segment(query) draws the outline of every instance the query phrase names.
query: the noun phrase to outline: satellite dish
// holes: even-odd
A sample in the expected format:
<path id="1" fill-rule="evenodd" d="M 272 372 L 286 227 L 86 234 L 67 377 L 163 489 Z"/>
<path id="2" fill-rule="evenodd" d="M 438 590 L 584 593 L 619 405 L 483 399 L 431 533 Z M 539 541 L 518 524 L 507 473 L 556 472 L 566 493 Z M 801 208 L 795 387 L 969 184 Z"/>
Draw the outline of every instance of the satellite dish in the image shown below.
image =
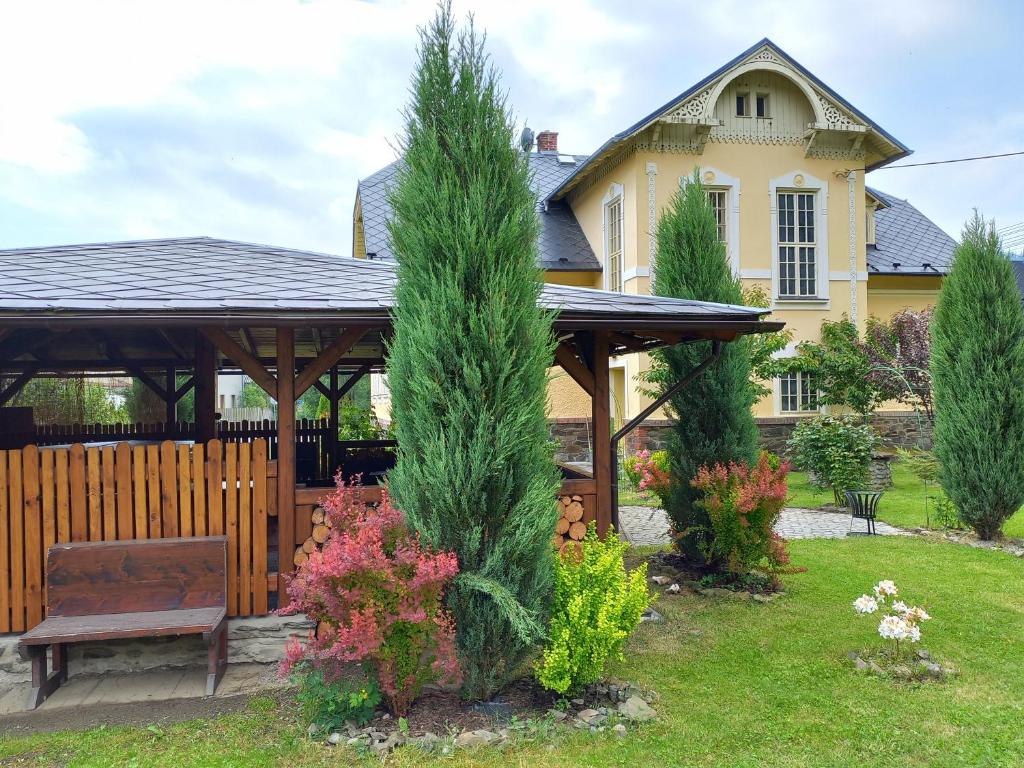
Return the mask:
<path id="1" fill-rule="evenodd" d="M 529 153 L 532 149 L 534 142 L 534 133 L 528 126 L 524 126 L 520 138 L 520 145 L 523 152 Z"/>

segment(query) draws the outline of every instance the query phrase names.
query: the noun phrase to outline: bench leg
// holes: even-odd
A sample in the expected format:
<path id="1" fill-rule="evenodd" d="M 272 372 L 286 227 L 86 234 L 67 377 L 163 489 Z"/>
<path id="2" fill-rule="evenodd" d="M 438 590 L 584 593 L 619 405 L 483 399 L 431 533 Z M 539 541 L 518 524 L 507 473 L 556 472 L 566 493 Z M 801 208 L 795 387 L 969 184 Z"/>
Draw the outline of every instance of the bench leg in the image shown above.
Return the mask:
<path id="1" fill-rule="evenodd" d="M 210 636 L 208 651 L 208 672 L 206 692 L 206 696 L 212 696 L 224 674 L 227 664 L 227 633 L 226 626 L 223 622 L 218 629 Z"/>
<path id="2" fill-rule="evenodd" d="M 28 709 L 35 709 L 55 691 L 66 677 L 66 656 L 63 646 L 54 644 L 53 672 L 48 674 L 47 669 L 47 646 L 43 645 L 33 646 L 23 646 L 19 649 L 22 656 L 31 662 L 32 687 L 29 694 Z"/>

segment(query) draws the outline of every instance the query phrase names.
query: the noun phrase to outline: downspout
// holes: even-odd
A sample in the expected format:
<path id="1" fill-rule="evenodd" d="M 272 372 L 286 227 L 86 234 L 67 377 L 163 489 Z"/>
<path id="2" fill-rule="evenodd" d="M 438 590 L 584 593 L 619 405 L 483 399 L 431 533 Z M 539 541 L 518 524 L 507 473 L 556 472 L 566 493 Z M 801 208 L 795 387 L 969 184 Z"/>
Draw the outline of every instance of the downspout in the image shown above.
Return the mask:
<path id="1" fill-rule="evenodd" d="M 611 525 L 617 532 L 619 528 L 618 487 L 618 446 L 621 439 L 630 433 L 649 416 L 664 405 L 672 397 L 698 377 L 707 368 L 717 361 L 720 356 L 723 342 L 719 341 L 713 341 L 711 354 L 684 377 L 678 381 L 657 399 L 641 412 L 630 420 L 611 436 Z"/>

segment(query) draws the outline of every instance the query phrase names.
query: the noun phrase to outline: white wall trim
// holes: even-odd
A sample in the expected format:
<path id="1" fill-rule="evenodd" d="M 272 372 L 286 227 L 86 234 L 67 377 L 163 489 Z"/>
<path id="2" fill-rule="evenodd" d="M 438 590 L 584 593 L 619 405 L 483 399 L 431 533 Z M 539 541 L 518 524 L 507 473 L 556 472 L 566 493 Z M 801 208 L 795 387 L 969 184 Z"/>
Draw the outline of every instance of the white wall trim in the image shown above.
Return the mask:
<path id="1" fill-rule="evenodd" d="M 626 282 L 641 277 L 650 277 L 650 269 L 647 267 L 635 267 L 624 271 L 623 274 L 623 281 Z"/>
<path id="2" fill-rule="evenodd" d="M 748 279 L 772 279 L 772 269 L 756 269 L 746 268 L 740 270 L 740 277 Z"/>
<path id="3" fill-rule="evenodd" d="M 649 274 L 653 274 L 655 269 L 657 245 L 656 240 L 656 189 L 657 163 L 647 161 L 645 171 L 647 176 L 648 234 L 648 264 Z"/>
<path id="4" fill-rule="evenodd" d="M 624 270 L 626 234 L 625 229 L 626 222 L 624 188 L 621 183 L 611 183 L 602 201 L 602 240 L 603 286 L 604 290 L 612 290 L 609 286 L 609 274 L 608 229 L 608 205 L 618 197 L 622 200 L 622 225 L 621 234 L 622 240 L 623 282 L 625 282 L 625 274 Z"/>
<path id="5" fill-rule="evenodd" d="M 850 281 L 850 271 L 829 271 L 829 281 L 842 281 L 846 282 Z M 868 275 L 867 271 L 858 271 L 856 278 L 857 282 L 866 282 L 868 279 Z"/>
<path id="6" fill-rule="evenodd" d="M 829 297 L 829 280 L 825 277 L 830 275 L 828 253 L 829 230 L 828 225 L 828 183 L 803 170 L 795 170 L 769 180 L 770 215 L 771 261 L 772 284 L 771 289 L 773 300 L 779 297 L 778 215 L 777 204 L 777 195 L 779 191 L 817 192 L 817 280 L 816 280 L 818 299 L 827 301 Z"/>
<path id="7" fill-rule="evenodd" d="M 727 257 L 732 265 L 733 275 L 741 276 L 740 226 L 739 222 L 741 195 L 741 182 L 739 178 L 726 173 L 718 168 L 703 165 L 699 170 L 702 183 L 707 189 L 720 189 L 728 192 L 727 243 Z M 684 176 L 680 178 L 680 187 L 684 187 L 691 177 Z"/>

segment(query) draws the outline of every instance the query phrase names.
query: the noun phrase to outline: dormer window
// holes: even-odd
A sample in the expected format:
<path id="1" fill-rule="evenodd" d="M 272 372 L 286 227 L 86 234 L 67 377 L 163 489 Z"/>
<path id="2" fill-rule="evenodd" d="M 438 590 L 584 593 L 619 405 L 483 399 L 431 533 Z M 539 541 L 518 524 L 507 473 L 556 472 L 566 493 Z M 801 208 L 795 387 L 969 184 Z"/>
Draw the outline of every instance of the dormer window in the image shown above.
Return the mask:
<path id="1" fill-rule="evenodd" d="M 770 118 L 769 99 L 769 95 L 766 93 L 758 93 L 756 96 L 756 117 L 761 118 Z"/>
<path id="2" fill-rule="evenodd" d="M 747 92 L 737 92 L 736 97 L 736 116 L 741 117 L 750 117 L 750 94 Z"/>

